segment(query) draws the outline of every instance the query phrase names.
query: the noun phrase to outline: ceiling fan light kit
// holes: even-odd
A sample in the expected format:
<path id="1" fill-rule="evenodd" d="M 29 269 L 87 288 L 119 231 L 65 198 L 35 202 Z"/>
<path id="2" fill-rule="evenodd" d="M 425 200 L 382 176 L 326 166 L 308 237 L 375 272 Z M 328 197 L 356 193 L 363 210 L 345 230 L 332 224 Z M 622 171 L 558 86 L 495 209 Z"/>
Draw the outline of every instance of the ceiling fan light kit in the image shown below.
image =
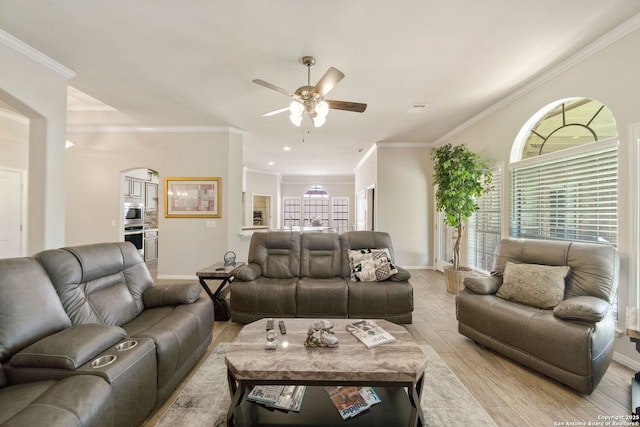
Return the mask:
<path id="1" fill-rule="evenodd" d="M 307 68 L 308 77 L 306 86 L 301 86 L 293 93 L 265 81 L 256 79 L 252 82 L 284 94 L 293 98 L 289 108 L 282 108 L 263 114 L 263 116 L 271 116 L 289 110 L 290 114 L 289 118 L 294 125 L 299 127 L 302 121 L 303 115 L 306 112 L 312 120 L 315 127 L 320 127 L 326 122 L 326 118 L 330 109 L 336 109 L 355 112 L 364 112 L 367 106 L 366 104 L 351 102 L 328 100 L 324 100 L 324 96 L 341 80 L 344 78 L 344 74 L 332 66 L 329 69 L 318 82 L 315 86 L 310 86 L 310 69 L 316 62 L 315 58 L 310 56 L 306 56 L 302 58 L 302 62 Z"/>

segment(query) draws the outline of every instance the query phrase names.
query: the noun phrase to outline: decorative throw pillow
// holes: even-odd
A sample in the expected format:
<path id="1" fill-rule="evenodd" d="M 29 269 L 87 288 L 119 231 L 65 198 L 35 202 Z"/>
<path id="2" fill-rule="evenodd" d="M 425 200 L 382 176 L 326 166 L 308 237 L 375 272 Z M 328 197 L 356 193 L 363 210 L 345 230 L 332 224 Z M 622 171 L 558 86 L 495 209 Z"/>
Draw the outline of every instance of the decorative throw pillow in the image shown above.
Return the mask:
<path id="1" fill-rule="evenodd" d="M 517 302 L 531 306 L 545 309 L 554 307 L 564 300 L 565 278 L 570 270 L 570 266 L 551 266 L 532 264 L 518 264 L 507 261 L 503 276 L 503 282 L 496 294 L 500 298 Z"/>
<path id="2" fill-rule="evenodd" d="M 387 248 L 381 249 L 371 249 L 349 250 L 348 255 L 351 273 L 351 281 L 381 281 L 385 280 L 398 272 L 398 270 L 390 259 L 390 254 Z"/>

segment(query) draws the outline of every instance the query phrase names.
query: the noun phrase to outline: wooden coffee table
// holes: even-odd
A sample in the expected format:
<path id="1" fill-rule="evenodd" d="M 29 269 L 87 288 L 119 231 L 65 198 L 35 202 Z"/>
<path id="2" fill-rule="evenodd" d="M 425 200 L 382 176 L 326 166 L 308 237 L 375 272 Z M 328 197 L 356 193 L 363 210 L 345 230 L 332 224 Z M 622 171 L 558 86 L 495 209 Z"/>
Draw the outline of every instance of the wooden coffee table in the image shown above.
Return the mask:
<path id="1" fill-rule="evenodd" d="M 232 401 L 228 413 L 228 425 L 254 426 L 283 425 L 339 425 L 362 426 L 409 426 L 424 425 L 424 418 L 420 403 L 426 361 L 426 357 L 409 332 L 402 326 L 382 320 L 374 320 L 395 337 L 397 341 L 369 349 L 344 329 L 346 325 L 359 319 L 328 319 L 336 324 L 334 330 L 341 343 L 337 348 L 309 348 L 304 346 L 308 328 L 316 319 L 277 319 L 273 320 L 278 331 L 278 320 L 284 320 L 287 331 L 286 336 L 279 333 L 277 350 L 264 350 L 265 340 L 266 318 L 246 325 L 231 344 L 225 358 Z M 372 386 L 383 402 L 373 406 L 367 411 L 347 420 L 343 421 L 323 388 L 328 385 Z M 286 412 L 267 408 L 262 405 L 247 401 L 245 397 L 254 385 L 289 384 L 306 385 L 307 388 L 300 412 Z"/>

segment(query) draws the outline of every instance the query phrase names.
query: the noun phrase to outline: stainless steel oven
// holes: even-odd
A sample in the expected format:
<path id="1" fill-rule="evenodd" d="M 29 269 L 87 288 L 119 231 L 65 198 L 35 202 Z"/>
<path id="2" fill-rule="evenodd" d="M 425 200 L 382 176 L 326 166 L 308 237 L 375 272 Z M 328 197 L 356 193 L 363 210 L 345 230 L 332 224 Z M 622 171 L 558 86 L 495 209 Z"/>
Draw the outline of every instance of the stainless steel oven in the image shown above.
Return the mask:
<path id="1" fill-rule="evenodd" d="M 134 244 L 141 256 L 144 256 L 144 206 L 142 203 L 128 202 L 124 202 L 124 240 Z"/>
<path id="2" fill-rule="evenodd" d="M 133 225 L 131 226 L 125 226 L 124 236 L 124 240 L 133 243 L 136 248 L 142 257 L 144 254 L 144 225 Z"/>

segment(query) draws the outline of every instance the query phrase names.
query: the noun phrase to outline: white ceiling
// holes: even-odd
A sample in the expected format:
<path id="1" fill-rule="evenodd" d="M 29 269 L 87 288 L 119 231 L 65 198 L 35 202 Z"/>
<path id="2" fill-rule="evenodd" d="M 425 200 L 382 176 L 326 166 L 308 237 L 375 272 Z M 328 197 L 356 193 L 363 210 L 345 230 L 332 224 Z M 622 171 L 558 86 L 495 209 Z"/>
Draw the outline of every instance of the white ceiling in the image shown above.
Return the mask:
<path id="1" fill-rule="evenodd" d="M 69 125 L 230 126 L 245 131 L 245 165 L 250 168 L 287 174 L 349 174 L 375 142 L 433 142 L 554 65 L 640 12 L 640 0 L 540 0 L 527 2 L 510 0 L 407 0 L 385 1 L 357 0 L 106 0 L 0 0 L 0 28 L 76 72 L 69 84 L 82 92 L 70 92 Z M 291 91 L 306 83 L 306 68 L 299 62 L 303 55 L 315 56 L 318 64 L 310 71 L 313 85 L 331 65 L 346 75 L 327 98 L 369 104 L 364 114 L 332 110 L 323 128 L 314 129 L 306 117 L 301 128 L 293 127 L 286 113 L 268 118 L 261 114 L 289 104 L 288 97 L 252 83 L 257 77 Z M 416 103 L 429 104 L 422 113 L 407 112 Z M 91 97 L 107 105 L 100 109 Z"/>

